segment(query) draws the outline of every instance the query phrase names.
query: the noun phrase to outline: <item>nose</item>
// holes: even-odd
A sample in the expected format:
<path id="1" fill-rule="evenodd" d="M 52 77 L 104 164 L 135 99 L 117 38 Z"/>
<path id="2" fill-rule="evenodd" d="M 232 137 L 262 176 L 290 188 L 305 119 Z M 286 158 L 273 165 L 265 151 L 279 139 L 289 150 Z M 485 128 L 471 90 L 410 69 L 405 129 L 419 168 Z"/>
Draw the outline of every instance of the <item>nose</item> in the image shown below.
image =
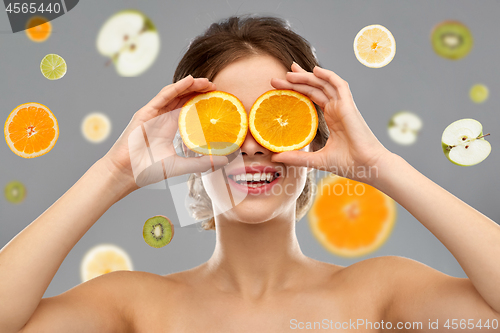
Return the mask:
<path id="1" fill-rule="evenodd" d="M 252 132 L 248 131 L 246 137 L 241 146 L 240 149 L 243 156 L 251 157 L 259 155 L 266 156 L 270 155 L 272 152 L 259 144 L 255 139 L 251 133 Z"/>

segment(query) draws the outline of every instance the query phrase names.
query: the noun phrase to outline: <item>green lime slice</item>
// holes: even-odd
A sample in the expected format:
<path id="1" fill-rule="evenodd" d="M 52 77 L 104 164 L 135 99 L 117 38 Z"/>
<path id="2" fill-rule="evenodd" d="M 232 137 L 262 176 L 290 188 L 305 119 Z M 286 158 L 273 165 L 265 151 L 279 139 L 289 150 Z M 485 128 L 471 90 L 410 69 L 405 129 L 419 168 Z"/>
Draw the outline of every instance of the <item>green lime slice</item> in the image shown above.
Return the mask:
<path id="1" fill-rule="evenodd" d="M 42 60 L 40 64 L 40 68 L 42 73 L 44 77 L 50 80 L 54 80 L 62 78 L 66 74 L 67 66 L 65 60 L 60 56 L 56 54 L 47 54 Z"/>
<path id="2" fill-rule="evenodd" d="M 472 101 L 476 103 L 481 103 L 485 102 L 488 98 L 489 92 L 489 90 L 487 86 L 482 84 L 475 84 L 470 90 L 469 94 Z"/>

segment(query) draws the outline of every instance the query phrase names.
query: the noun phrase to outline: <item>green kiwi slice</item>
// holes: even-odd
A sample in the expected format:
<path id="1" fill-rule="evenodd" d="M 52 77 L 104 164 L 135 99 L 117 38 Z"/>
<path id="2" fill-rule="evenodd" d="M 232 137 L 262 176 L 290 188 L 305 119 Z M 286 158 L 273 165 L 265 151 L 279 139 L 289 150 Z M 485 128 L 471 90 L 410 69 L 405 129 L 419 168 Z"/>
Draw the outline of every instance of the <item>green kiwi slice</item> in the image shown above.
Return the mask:
<path id="1" fill-rule="evenodd" d="M 160 248 L 170 243 L 173 237 L 174 233 L 174 227 L 171 221 L 167 217 L 160 215 L 148 219 L 145 223 L 143 229 L 143 236 L 146 243 L 152 247 L 156 248 Z"/>
<path id="2" fill-rule="evenodd" d="M 24 184 L 18 181 L 11 181 L 6 185 L 5 190 L 5 198 L 10 202 L 16 204 L 20 203 L 25 199 L 26 195 L 27 192 L 25 187 Z"/>
<path id="3" fill-rule="evenodd" d="M 431 36 L 431 41 L 435 52 L 442 57 L 453 60 L 457 60 L 466 56 L 472 48 L 473 44 L 473 37 L 468 27 L 461 23 L 462 22 L 448 20 L 436 25 L 432 31 Z"/>

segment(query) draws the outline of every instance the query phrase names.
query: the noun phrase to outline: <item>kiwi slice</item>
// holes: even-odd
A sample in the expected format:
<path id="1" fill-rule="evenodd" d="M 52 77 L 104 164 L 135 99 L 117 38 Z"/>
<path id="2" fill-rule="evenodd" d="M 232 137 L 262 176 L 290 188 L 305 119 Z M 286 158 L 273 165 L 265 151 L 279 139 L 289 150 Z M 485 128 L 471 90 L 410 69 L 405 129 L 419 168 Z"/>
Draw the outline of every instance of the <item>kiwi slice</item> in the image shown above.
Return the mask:
<path id="1" fill-rule="evenodd" d="M 171 221 L 167 217 L 160 215 L 148 219 L 145 223 L 143 229 L 143 236 L 146 243 L 152 247 L 156 248 L 160 248 L 170 243 L 173 237 L 174 233 L 174 227 Z"/>
<path id="2" fill-rule="evenodd" d="M 471 33 L 467 26 L 457 21 L 452 21 L 448 20 L 436 25 L 432 31 L 431 36 L 431 41 L 435 52 L 442 57 L 453 60 L 457 60 L 466 56 L 472 48 L 473 44 L 473 38 Z"/>
<path id="3" fill-rule="evenodd" d="M 15 204 L 21 203 L 25 198 L 27 192 L 25 187 L 24 184 L 18 181 L 11 181 L 6 185 L 5 190 L 5 196 L 8 201 Z"/>

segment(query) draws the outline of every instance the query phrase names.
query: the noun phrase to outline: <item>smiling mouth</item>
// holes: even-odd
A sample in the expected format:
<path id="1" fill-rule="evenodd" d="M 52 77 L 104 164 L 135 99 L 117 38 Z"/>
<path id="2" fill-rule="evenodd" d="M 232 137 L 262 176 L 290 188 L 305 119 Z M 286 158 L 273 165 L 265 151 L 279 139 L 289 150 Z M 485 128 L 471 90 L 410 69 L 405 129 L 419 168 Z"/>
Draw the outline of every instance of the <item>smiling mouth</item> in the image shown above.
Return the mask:
<path id="1" fill-rule="evenodd" d="M 256 188 L 256 187 L 260 187 L 264 185 L 269 184 L 281 176 L 279 172 L 272 173 L 250 173 L 238 175 L 228 175 L 229 178 L 238 184 L 245 186 Z"/>

